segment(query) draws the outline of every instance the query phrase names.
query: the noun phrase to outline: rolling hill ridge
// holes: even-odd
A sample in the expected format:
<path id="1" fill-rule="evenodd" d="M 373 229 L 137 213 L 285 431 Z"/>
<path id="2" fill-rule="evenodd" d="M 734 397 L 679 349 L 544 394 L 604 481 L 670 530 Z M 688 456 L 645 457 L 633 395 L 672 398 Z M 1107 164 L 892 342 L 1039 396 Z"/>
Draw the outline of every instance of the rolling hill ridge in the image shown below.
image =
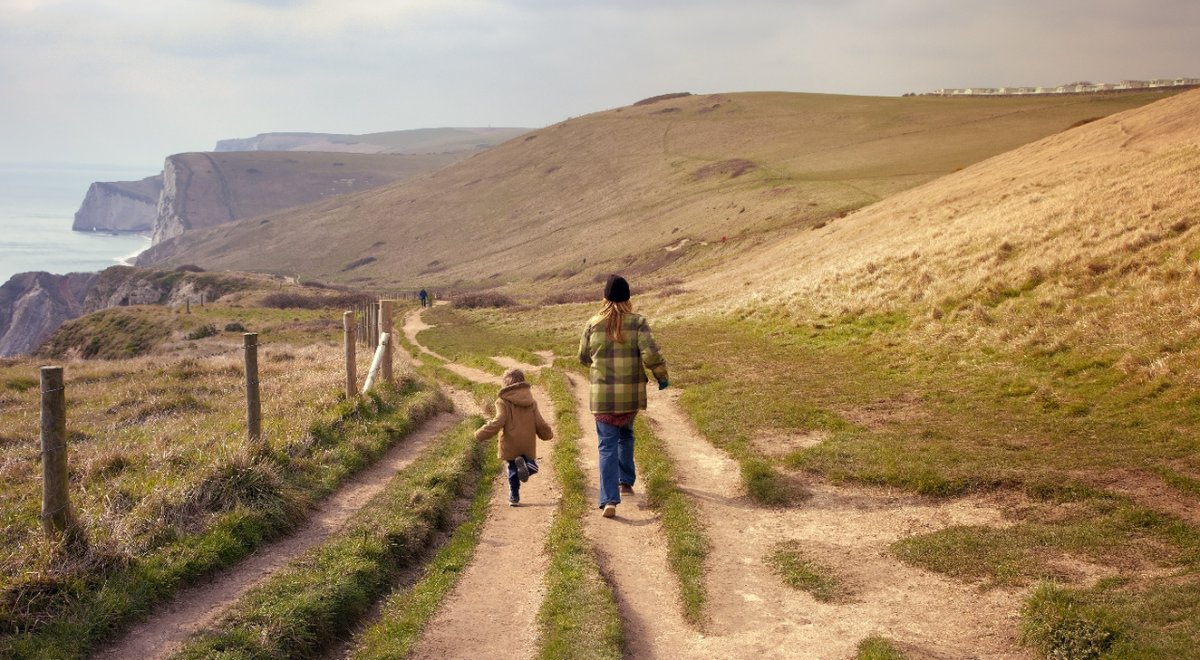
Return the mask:
<path id="1" fill-rule="evenodd" d="M 484 288 L 519 281 L 535 288 L 573 289 L 583 287 L 601 272 L 625 267 L 649 273 L 672 261 L 688 262 L 696 244 L 810 227 L 984 159 L 1083 122 L 1163 98 L 1158 94 L 1058 99 L 961 99 L 849 97 L 811 94 L 751 93 L 714 95 L 671 95 L 570 120 L 530 133 L 427 176 L 213 230 L 189 232 L 157 247 L 138 263 L 197 264 L 207 268 L 267 271 L 377 288 L 433 285 Z"/>

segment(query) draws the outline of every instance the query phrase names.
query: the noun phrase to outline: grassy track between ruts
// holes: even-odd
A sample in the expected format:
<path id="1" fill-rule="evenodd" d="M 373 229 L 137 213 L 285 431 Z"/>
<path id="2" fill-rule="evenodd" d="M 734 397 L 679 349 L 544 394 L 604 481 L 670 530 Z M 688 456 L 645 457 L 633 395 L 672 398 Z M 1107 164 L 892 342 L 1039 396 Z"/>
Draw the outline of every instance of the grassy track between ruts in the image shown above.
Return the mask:
<path id="1" fill-rule="evenodd" d="M 486 459 L 475 487 L 475 495 L 466 519 L 454 532 L 450 539 L 424 569 L 424 574 L 417 583 L 390 596 L 383 606 L 379 620 L 356 636 L 353 649 L 348 657 L 358 660 L 382 660 L 405 657 L 419 638 L 423 629 L 434 615 L 447 595 L 453 590 L 463 572 L 474 556 L 487 515 L 501 463 L 489 444 L 485 453 Z"/>
<path id="2" fill-rule="evenodd" d="M 580 443 L 582 432 L 575 410 L 575 401 L 568 383 L 561 371 L 544 372 L 540 379 L 548 390 L 556 411 L 556 440 L 551 458 L 563 494 L 546 542 L 550 560 L 546 578 L 547 593 L 538 616 L 542 635 L 542 646 L 538 657 L 547 660 L 563 658 L 597 659 L 622 657 L 623 632 L 614 594 L 598 569 L 593 552 L 583 530 L 583 516 L 591 510 L 585 494 L 586 477 L 580 466 Z"/>
<path id="3" fill-rule="evenodd" d="M 635 458 L 648 502 L 651 508 L 660 512 L 662 528 L 668 544 L 668 561 L 679 582 L 684 618 L 693 625 L 702 626 L 705 620 L 705 607 L 708 597 L 705 581 L 705 562 L 711 545 L 695 505 L 678 487 L 673 462 L 661 440 L 641 415 L 636 420 Z"/>
<path id="4" fill-rule="evenodd" d="M 176 658 L 265 658 L 311 657 L 360 619 L 389 587 L 398 572 L 420 556 L 435 532 L 445 521 L 456 501 L 479 483 L 488 447 L 474 440 L 473 430 L 482 422 L 476 416 L 461 423 L 440 438 L 390 481 L 384 490 L 354 516 L 341 533 L 314 548 L 244 596 L 214 628 L 193 638 Z"/>
<path id="5" fill-rule="evenodd" d="M 400 383 L 401 390 L 388 387 L 356 401 L 341 402 L 309 427 L 305 443 L 226 456 L 202 482 L 208 508 L 215 508 L 213 520 L 202 532 L 178 537 L 141 556 L 124 559 L 120 564 L 93 566 L 43 598 L 53 599 L 40 605 L 54 613 L 33 626 L 7 629 L 0 641 L 0 657 L 65 658 L 84 656 L 97 644 L 115 635 L 122 627 L 170 597 L 179 588 L 238 562 L 260 546 L 294 528 L 313 504 L 333 491 L 344 479 L 365 466 L 405 436 L 422 421 L 448 405 L 440 393 L 413 379 Z"/>

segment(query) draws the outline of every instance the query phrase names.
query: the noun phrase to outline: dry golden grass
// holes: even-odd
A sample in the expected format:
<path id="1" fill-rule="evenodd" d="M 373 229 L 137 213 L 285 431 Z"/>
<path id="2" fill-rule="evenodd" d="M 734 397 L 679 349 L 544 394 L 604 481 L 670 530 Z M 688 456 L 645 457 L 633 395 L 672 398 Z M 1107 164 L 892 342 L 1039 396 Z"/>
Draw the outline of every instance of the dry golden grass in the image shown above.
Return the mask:
<path id="1" fill-rule="evenodd" d="M 426 177 L 270 217 L 270 222 L 230 225 L 193 235 L 172 263 L 194 262 L 208 267 L 291 273 L 370 286 L 490 287 L 503 285 L 540 293 L 582 289 L 606 272 L 649 273 L 675 263 L 679 272 L 700 272 L 727 255 L 702 249 L 726 238 L 740 250 L 751 250 L 756 236 L 772 230 L 806 228 L 999 153 L 1065 129 L 1080 120 L 1143 105 L 1158 95 L 1009 99 L 872 98 L 806 94 L 750 93 L 675 98 L 578 117 L 525 135 Z M 343 268 L 371 257 L 375 260 L 345 272 Z M 687 249 L 665 252 L 689 238 Z"/>
<path id="2" fill-rule="evenodd" d="M 214 337 L 196 349 L 203 354 L 221 353 L 212 357 L 155 356 L 117 361 L 73 361 L 65 364 L 72 502 L 94 546 L 112 556 L 137 556 L 174 535 L 198 531 L 217 513 L 204 503 L 203 480 L 222 466 L 243 464 L 250 454 L 245 437 L 244 371 L 240 343 Z M 0 589 L 39 571 L 50 571 L 53 554 L 36 550 L 44 543 L 38 523 L 41 492 L 41 468 L 39 456 L 39 362 L 9 359 L 0 369 L 0 477 L 6 485 L 0 492 L 0 510 L 4 511 L 0 541 Z M 339 402 L 345 367 L 340 343 L 326 341 L 304 346 L 272 343 L 270 334 L 262 336 L 259 356 L 264 438 L 272 449 L 292 452 L 313 442 L 309 428 Z M 360 351 L 359 371 L 365 373 L 370 356 Z"/>
<path id="3" fill-rule="evenodd" d="M 1055 135 L 890 198 L 816 230 L 796 233 L 756 254 L 745 256 L 687 284 L 688 289 L 703 292 L 705 310 L 744 315 L 783 308 L 800 320 L 923 309 L 928 321 L 970 316 L 959 324 L 931 323 L 929 330 L 953 341 L 971 340 L 1050 349 L 1057 343 L 1081 344 L 1125 354 L 1122 369 L 1149 372 L 1170 370 L 1181 360 L 1195 361 L 1178 351 L 1193 344 L 1200 326 L 1200 188 L 1194 184 L 1200 167 L 1200 93 L 1191 92 Z M 687 296 L 678 307 L 694 314 L 697 296 Z M 1156 343 L 1164 349 L 1161 355 L 1144 355 L 1139 352 Z"/>

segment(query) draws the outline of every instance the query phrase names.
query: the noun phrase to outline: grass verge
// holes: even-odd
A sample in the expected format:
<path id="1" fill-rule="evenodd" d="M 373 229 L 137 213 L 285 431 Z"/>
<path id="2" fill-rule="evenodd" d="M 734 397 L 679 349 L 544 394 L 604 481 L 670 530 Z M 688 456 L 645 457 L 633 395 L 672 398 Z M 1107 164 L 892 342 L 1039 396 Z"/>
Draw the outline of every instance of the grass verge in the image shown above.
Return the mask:
<path id="1" fill-rule="evenodd" d="M 217 465 L 200 482 L 185 508 L 194 507 L 212 517 L 202 531 L 173 538 L 166 536 L 147 555 L 88 562 L 72 572 L 61 572 L 48 580 L 27 582 L 6 591 L 0 652 L 1 657 L 79 657 L 119 632 L 125 625 L 170 597 L 176 590 L 237 562 L 265 543 L 293 528 L 313 504 L 408 433 L 419 422 L 447 406 L 440 393 L 412 380 L 399 389 L 386 387 L 366 398 L 339 403 L 328 417 L 311 425 L 305 442 L 259 452 L 242 452 Z"/>
<path id="2" fill-rule="evenodd" d="M 671 459 L 662 443 L 643 416 L 638 416 L 636 424 L 635 456 L 649 505 L 662 514 L 662 527 L 668 543 L 668 561 L 679 582 L 684 618 L 693 625 L 702 626 L 705 620 L 705 608 L 708 596 L 705 584 L 704 564 L 710 549 L 710 542 L 701 523 L 695 506 L 678 488 Z"/>
<path id="3" fill-rule="evenodd" d="M 585 494 L 586 477 L 579 465 L 582 431 L 575 412 L 575 402 L 565 376 L 558 370 L 541 376 L 555 405 L 557 434 L 551 459 L 563 493 L 559 508 L 545 543 L 550 559 L 546 577 L 547 593 L 538 616 L 542 639 L 539 657 L 547 660 L 559 658 L 623 658 L 623 632 L 614 594 L 600 572 L 583 530 L 583 516 L 591 510 Z"/>
<path id="4" fill-rule="evenodd" d="M 407 656 L 418 639 L 421 632 L 459 580 L 463 571 L 472 560 L 488 513 L 490 502 L 502 463 L 489 444 L 485 452 L 486 458 L 475 488 L 475 495 L 466 519 L 455 531 L 450 539 L 425 568 L 423 577 L 415 584 L 391 596 L 384 605 L 378 621 L 359 634 L 348 657 L 358 660 L 387 659 Z"/>
<path id="5" fill-rule="evenodd" d="M 477 481 L 487 453 L 486 444 L 475 441 L 473 431 L 481 421 L 474 417 L 459 424 L 422 453 L 420 457 L 391 480 L 387 487 L 351 519 L 345 531 L 290 563 L 285 569 L 243 597 L 215 628 L 193 638 L 176 658 L 253 658 L 310 657 L 360 619 L 389 587 L 399 571 L 418 557 L 438 527 L 443 524 L 457 499 Z"/>

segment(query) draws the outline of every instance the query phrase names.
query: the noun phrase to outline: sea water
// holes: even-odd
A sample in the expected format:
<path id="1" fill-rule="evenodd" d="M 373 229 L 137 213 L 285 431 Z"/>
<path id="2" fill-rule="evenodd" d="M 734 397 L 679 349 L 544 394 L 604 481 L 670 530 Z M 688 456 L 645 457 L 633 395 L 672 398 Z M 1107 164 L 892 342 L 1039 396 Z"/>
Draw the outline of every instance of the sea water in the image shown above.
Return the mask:
<path id="1" fill-rule="evenodd" d="M 16 273 L 31 271 L 45 271 L 58 274 L 74 272 L 95 272 L 120 263 L 126 263 L 151 244 L 148 236 L 128 233 L 78 232 L 72 230 L 74 215 L 82 203 L 91 183 L 99 181 L 134 181 L 159 173 L 156 169 L 98 165 L 0 164 L 0 286 Z"/>

